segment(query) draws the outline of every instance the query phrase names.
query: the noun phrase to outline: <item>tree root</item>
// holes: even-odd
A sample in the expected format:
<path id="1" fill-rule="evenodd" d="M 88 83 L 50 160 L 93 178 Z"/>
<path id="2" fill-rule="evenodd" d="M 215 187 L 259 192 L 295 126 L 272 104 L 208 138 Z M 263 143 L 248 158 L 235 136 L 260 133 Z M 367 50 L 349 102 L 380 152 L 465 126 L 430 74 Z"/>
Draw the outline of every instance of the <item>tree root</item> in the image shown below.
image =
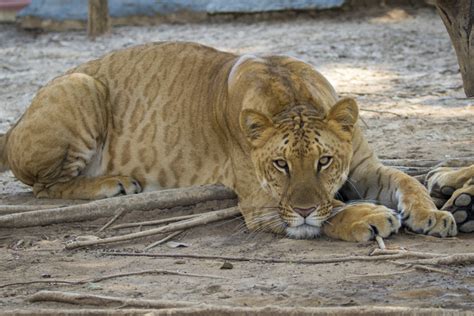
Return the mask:
<path id="1" fill-rule="evenodd" d="M 335 263 L 353 261 L 378 261 L 399 259 L 412 258 L 427 258 L 427 255 L 423 253 L 400 251 L 402 252 L 392 253 L 384 255 L 355 256 L 341 257 L 332 257 L 316 259 L 306 259 L 302 260 L 288 259 L 262 258 L 237 257 L 225 256 L 202 255 L 190 254 L 168 254 L 146 253 L 142 252 L 140 253 L 118 252 L 101 252 L 102 255 L 115 256 L 141 256 L 159 258 L 184 258 L 200 260 L 219 260 L 226 261 L 249 262 L 274 263 L 295 264 L 302 264 L 311 265 L 318 264 Z"/>
<path id="2" fill-rule="evenodd" d="M 0 216 L 0 227 L 5 228 L 9 227 L 12 228 L 38 226 L 61 223 L 89 220 L 105 217 L 113 216 L 122 211 L 135 210 L 146 211 L 158 209 L 165 209 L 180 206 L 186 206 L 212 200 L 232 200 L 236 199 L 236 195 L 232 190 L 220 185 L 207 185 L 205 186 L 164 190 L 124 196 L 94 201 L 88 203 L 59 208 L 48 209 Z"/>
<path id="3" fill-rule="evenodd" d="M 63 309 L 59 308 L 51 309 L 41 309 L 35 308 L 33 309 L 15 309 L 10 311 L 3 308 L 2 316 L 150 316 L 155 315 L 154 309 L 144 309 L 140 308 L 132 309 L 126 309 L 122 310 L 118 309 L 101 309 L 97 308 L 93 309 L 89 308 L 85 309 L 80 309 L 76 308 L 72 309 Z"/>
<path id="4" fill-rule="evenodd" d="M 240 215 L 240 211 L 238 207 L 232 207 L 223 210 L 213 211 L 188 220 L 182 221 L 165 226 L 139 232 L 129 234 L 94 240 L 74 241 L 66 244 L 66 249 L 73 249 L 82 247 L 130 240 L 143 237 L 159 234 L 167 233 L 190 228 L 221 220 Z"/>
<path id="5" fill-rule="evenodd" d="M 30 302 L 46 301 L 50 301 L 82 305 L 126 307 L 157 308 L 172 308 L 194 306 L 198 305 L 198 303 L 183 301 L 157 300 L 133 299 L 98 295 L 74 293 L 72 292 L 50 291 L 39 291 L 31 296 L 29 299 Z"/>
<path id="6" fill-rule="evenodd" d="M 370 254 L 370 256 L 377 256 L 392 255 L 405 254 L 407 258 L 408 257 L 415 258 L 425 258 L 442 257 L 447 255 L 441 254 L 424 252 L 420 252 L 403 250 L 393 250 L 385 249 L 387 250 L 378 249 L 374 249 Z"/>
<path id="7" fill-rule="evenodd" d="M 46 280 L 40 280 L 20 282 L 11 283 L 0 285 L 0 288 L 4 288 L 12 286 L 22 285 L 37 284 L 57 284 L 76 285 L 80 285 L 90 283 L 97 283 L 106 280 L 124 277 L 131 276 L 150 274 L 159 275 L 173 275 L 191 277 L 211 278 L 218 279 L 225 279 L 225 277 L 214 275 L 207 275 L 188 273 L 167 270 L 155 269 L 150 270 L 146 270 L 113 274 L 95 278 L 91 278 L 82 280 L 75 281 L 61 280 L 50 279 Z"/>
<path id="8" fill-rule="evenodd" d="M 459 310 L 449 310 L 443 309 L 378 306 L 332 307 L 279 307 L 275 306 L 257 307 L 244 307 L 220 306 L 180 301 L 135 299 L 67 292 L 53 291 L 41 291 L 32 295 L 29 300 L 31 302 L 38 302 L 42 301 L 66 303 L 80 305 L 142 308 L 151 309 L 158 309 L 151 311 L 143 311 L 150 313 L 146 315 L 153 315 L 157 316 L 164 315 L 235 316 L 239 315 L 260 316 L 281 316 L 300 315 L 304 316 L 309 315 L 317 316 L 354 315 L 378 315 L 387 316 L 403 315 L 426 316 L 430 315 L 437 316 L 441 315 L 445 316 L 460 315 Z M 128 309 L 114 310 L 114 312 L 129 311 Z M 59 314 L 50 314 L 54 316 Z"/>
<path id="9" fill-rule="evenodd" d="M 215 260 L 245 262 L 274 263 L 312 265 L 319 264 L 336 263 L 354 261 L 377 261 L 394 260 L 414 258 L 420 258 L 416 261 L 403 263 L 393 262 L 394 263 L 412 267 L 420 270 L 423 269 L 415 266 L 444 264 L 469 264 L 474 262 L 474 253 L 457 254 L 449 255 L 433 253 L 420 252 L 400 250 L 386 250 L 376 249 L 368 256 L 326 257 L 328 258 L 293 260 L 295 259 L 260 258 L 238 257 L 210 255 L 182 254 L 169 254 L 147 253 L 143 252 L 139 253 L 119 252 L 102 252 L 99 254 L 110 256 L 140 256 L 158 258 L 183 258 L 201 260 Z M 441 272 L 432 270 L 434 272 Z"/>
<path id="10" fill-rule="evenodd" d="M 419 260 L 411 262 L 407 262 L 407 264 L 426 265 L 459 265 L 474 264 L 474 253 L 464 253 L 460 254 L 455 254 L 449 255 L 428 259 Z"/>

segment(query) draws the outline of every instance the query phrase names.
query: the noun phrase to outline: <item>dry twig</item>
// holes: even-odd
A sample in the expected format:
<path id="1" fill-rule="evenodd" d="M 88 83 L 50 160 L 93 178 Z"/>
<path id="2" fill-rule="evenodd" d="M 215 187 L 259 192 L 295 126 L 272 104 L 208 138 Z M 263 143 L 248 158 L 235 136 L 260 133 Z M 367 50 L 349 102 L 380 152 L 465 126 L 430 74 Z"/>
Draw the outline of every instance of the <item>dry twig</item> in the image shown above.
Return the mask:
<path id="1" fill-rule="evenodd" d="M 0 215 L 6 215 L 11 214 L 28 212 L 40 210 L 44 209 L 61 208 L 65 206 L 66 205 L 0 205 Z"/>
<path id="2" fill-rule="evenodd" d="M 202 214 L 192 214 L 190 215 L 186 215 L 168 218 L 156 220 L 147 221 L 132 223 L 127 223 L 115 225 L 110 228 L 114 230 L 134 227 L 149 226 L 163 224 L 165 224 L 179 221 L 194 218 L 199 216 Z"/>
<path id="3" fill-rule="evenodd" d="M 376 241 L 378 245 L 381 250 L 385 250 L 386 248 L 383 238 L 381 236 L 377 235 L 375 238 Z"/>
<path id="4" fill-rule="evenodd" d="M 119 218 L 123 216 L 127 211 L 127 210 L 122 209 L 115 214 L 111 220 L 110 220 L 99 229 L 98 232 L 99 233 L 103 231 L 109 227 L 111 225 Z"/>
<path id="5" fill-rule="evenodd" d="M 184 231 L 180 230 L 182 231 L 177 231 L 173 233 L 170 234 L 164 238 L 161 239 L 151 244 L 144 248 L 144 251 L 147 251 L 159 245 L 164 243 L 165 242 L 182 233 Z"/>
<path id="6" fill-rule="evenodd" d="M 129 234 L 94 240 L 77 241 L 66 244 L 66 249 L 73 249 L 88 246 L 110 243 L 129 240 L 159 234 L 167 233 L 190 228 L 233 217 L 240 214 L 239 207 L 232 207 L 222 210 L 220 210 L 202 214 L 198 217 L 175 223 L 162 227 Z"/>
<path id="7" fill-rule="evenodd" d="M 361 108 L 360 111 L 370 112 L 382 114 L 388 114 L 397 116 L 403 118 L 407 117 L 407 115 L 403 115 L 398 113 L 393 112 L 384 110 L 379 110 L 371 109 Z"/>

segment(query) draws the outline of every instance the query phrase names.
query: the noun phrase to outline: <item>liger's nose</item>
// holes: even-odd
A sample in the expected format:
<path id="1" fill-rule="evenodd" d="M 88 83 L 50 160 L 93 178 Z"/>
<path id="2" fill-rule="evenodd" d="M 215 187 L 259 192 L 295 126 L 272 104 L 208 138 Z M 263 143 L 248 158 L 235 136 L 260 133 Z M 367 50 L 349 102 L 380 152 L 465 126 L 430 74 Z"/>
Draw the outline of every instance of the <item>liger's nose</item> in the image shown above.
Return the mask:
<path id="1" fill-rule="evenodd" d="M 296 213 L 300 215 L 304 218 L 305 218 L 310 215 L 310 214 L 316 210 L 316 207 L 304 208 L 296 208 L 296 207 L 292 209 L 296 212 Z"/>

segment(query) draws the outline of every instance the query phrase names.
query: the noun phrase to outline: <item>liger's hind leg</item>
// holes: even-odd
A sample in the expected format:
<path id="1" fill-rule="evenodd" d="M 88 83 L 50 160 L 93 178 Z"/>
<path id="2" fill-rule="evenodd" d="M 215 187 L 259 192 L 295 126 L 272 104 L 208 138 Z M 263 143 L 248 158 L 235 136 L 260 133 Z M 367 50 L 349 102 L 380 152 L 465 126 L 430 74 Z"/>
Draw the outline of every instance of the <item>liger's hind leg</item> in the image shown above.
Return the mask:
<path id="1" fill-rule="evenodd" d="M 33 187 L 33 192 L 37 198 L 62 198 L 85 199 L 97 199 L 129 194 L 133 194 L 141 192 L 141 187 L 139 183 L 131 177 L 125 176 L 107 176 L 91 177 L 79 176 L 65 182 L 58 182 L 47 185 L 39 183 L 36 183 Z"/>
<path id="2" fill-rule="evenodd" d="M 131 177 L 116 175 L 106 176 L 100 168 L 101 154 L 102 148 L 107 139 L 109 112 L 107 94 L 107 90 L 104 85 L 88 75 L 76 73 L 63 76 L 56 79 L 40 90 L 29 108 L 17 124 L 8 134 L 6 150 L 9 165 L 15 176 L 25 183 L 32 186 L 35 196 L 42 198 L 89 199 L 110 197 L 115 195 L 136 193 L 141 191 L 140 185 Z"/>

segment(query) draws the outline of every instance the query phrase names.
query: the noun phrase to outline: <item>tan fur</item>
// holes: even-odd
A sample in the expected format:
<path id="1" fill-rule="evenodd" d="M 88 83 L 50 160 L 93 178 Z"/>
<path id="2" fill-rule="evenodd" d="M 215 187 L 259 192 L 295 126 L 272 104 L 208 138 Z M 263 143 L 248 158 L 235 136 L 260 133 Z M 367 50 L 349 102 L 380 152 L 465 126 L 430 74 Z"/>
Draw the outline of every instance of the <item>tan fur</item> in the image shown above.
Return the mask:
<path id="1" fill-rule="evenodd" d="M 359 241 L 373 237 L 375 232 L 385 236 L 398 230 L 400 222 L 394 212 L 386 208 L 369 204 L 336 207 L 335 195 L 339 193 L 350 199 L 364 199 L 377 200 L 403 214 L 407 226 L 418 232 L 442 236 L 456 235 L 455 222 L 450 213 L 437 210 L 426 191 L 417 181 L 398 171 L 381 165 L 363 137 L 357 123 L 359 110 L 353 99 L 338 100 L 333 88 L 324 77 L 304 62 L 286 56 L 239 56 L 196 44 L 171 42 L 149 44 L 117 51 L 68 71 L 65 75 L 57 78 L 40 90 L 23 117 L 7 134 L 3 158 L 21 181 L 32 186 L 37 197 L 94 199 L 157 189 L 220 182 L 234 189 L 239 196 L 241 211 L 249 228 L 270 230 L 298 238 L 315 237 L 324 225 L 336 225 L 335 229 L 327 229 L 328 234 L 335 238 Z"/>

